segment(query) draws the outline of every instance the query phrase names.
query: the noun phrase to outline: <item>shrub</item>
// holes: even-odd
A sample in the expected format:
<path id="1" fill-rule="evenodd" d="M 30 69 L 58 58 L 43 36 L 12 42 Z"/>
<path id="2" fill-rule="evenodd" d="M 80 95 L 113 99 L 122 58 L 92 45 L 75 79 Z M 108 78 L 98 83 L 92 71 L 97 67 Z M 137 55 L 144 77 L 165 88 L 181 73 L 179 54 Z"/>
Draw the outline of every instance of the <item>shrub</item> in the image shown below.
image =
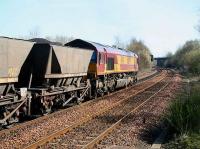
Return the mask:
<path id="1" fill-rule="evenodd" d="M 168 60 L 168 65 L 177 67 L 178 68 L 179 68 L 185 72 L 186 72 L 198 75 L 200 74 L 200 41 L 196 40 L 191 40 L 193 41 L 188 41 L 180 48 L 177 51 L 173 56 L 172 55 L 169 61 Z"/>
<path id="2" fill-rule="evenodd" d="M 192 87 L 192 91 L 190 94 L 178 97 L 178 99 L 174 102 L 171 105 L 167 114 L 165 118 L 166 118 L 167 122 L 171 129 L 172 130 L 176 133 L 181 135 L 183 134 L 187 134 L 191 132 L 194 132 L 200 129 L 200 106 L 200 86 L 198 85 L 197 87 L 195 86 Z"/>

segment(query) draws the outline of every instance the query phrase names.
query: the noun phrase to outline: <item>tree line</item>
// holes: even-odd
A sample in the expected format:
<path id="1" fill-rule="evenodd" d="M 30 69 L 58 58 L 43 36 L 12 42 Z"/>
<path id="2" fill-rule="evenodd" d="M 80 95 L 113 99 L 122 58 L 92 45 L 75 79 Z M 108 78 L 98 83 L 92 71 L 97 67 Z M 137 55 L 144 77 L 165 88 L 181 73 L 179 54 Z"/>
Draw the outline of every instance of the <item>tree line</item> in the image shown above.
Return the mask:
<path id="1" fill-rule="evenodd" d="M 139 69 L 142 70 L 151 69 L 152 65 L 152 59 L 151 55 L 152 55 L 149 49 L 145 44 L 143 41 L 135 39 L 136 38 L 131 39 L 129 43 L 127 44 L 121 42 L 119 38 L 116 38 L 115 41 L 115 45 L 112 46 L 115 47 L 120 48 L 128 50 L 135 52 L 138 55 L 139 59 Z M 55 37 L 47 37 L 45 38 L 51 41 L 58 42 L 64 44 L 68 42 L 73 40 L 74 39 L 73 37 L 61 36 L 57 36 Z"/>
<path id="2" fill-rule="evenodd" d="M 144 43 L 143 41 L 139 40 L 137 40 L 133 38 L 134 39 L 130 40 L 131 41 L 127 44 L 126 49 L 134 52 L 138 55 L 139 59 L 139 69 L 142 70 L 147 69 L 151 69 L 152 65 L 152 59 L 151 55 L 152 55 L 149 49 Z"/>
<path id="3" fill-rule="evenodd" d="M 168 54 L 169 59 L 166 64 L 167 67 L 173 67 L 178 69 L 182 72 L 187 73 L 198 74 L 196 75 L 200 74 L 200 41 L 198 40 L 191 40 L 189 41 L 188 41 L 182 46 L 178 49 L 174 55 L 170 54 Z"/>
<path id="4" fill-rule="evenodd" d="M 124 49 L 129 50 L 137 54 L 139 58 L 139 70 L 146 70 L 151 69 L 153 64 L 152 59 L 152 55 L 150 50 L 146 44 L 145 46 L 145 44 L 142 40 L 138 40 L 134 38 L 132 38 L 126 45 L 125 43 L 121 41 L 119 37 L 115 37 L 115 42 L 113 46 L 114 47 L 120 48 Z"/>
<path id="5" fill-rule="evenodd" d="M 126 49 L 134 52 L 138 55 L 139 59 L 139 69 L 142 70 L 151 69 L 152 67 L 152 59 L 151 55 L 152 55 L 148 47 L 142 40 L 138 40 L 134 38 L 131 39 L 128 44 L 125 43 L 121 41 L 119 37 L 116 36 L 115 38 L 115 42 L 113 46 L 113 47 L 118 48 Z M 48 41 L 59 43 L 63 45 L 68 42 L 72 41 L 74 38 L 75 37 L 71 37 L 62 35 L 57 35 L 55 36 L 46 36 L 45 39 L 50 40 Z M 28 36 L 24 37 L 21 38 L 26 39 L 39 38 L 40 36 L 40 32 L 38 27 L 36 27 L 31 30 L 30 31 Z"/>
<path id="6" fill-rule="evenodd" d="M 200 75 L 200 40 L 191 40 L 187 41 L 176 51 L 174 55 L 170 53 L 166 56 L 169 58 L 167 62 L 166 63 L 166 67 L 171 67 L 179 69 L 181 72 L 189 74 L 192 73 L 190 74 Z M 199 24 L 197 27 L 197 30 L 200 34 L 200 21 Z"/>

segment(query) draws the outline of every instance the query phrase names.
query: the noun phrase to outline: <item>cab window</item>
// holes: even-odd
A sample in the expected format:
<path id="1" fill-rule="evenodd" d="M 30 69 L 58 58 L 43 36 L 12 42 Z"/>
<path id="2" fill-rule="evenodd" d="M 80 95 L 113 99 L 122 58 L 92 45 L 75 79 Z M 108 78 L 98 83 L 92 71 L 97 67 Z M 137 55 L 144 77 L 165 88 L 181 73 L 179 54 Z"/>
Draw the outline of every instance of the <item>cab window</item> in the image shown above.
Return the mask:
<path id="1" fill-rule="evenodd" d="M 107 61 L 107 70 L 114 70 L 114 58 L 108 58 Z"/>

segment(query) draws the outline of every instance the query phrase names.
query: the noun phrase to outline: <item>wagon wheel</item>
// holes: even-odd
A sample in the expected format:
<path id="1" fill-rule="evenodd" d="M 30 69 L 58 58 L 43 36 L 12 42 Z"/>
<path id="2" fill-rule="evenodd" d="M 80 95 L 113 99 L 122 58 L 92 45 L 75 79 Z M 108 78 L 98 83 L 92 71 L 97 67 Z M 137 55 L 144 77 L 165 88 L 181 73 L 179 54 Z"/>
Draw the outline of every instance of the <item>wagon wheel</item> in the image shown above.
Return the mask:
<path id="1" fill-rule="evenodd" d="M 40 110 L 41 115 L 46 115 L 51 113 L 51 109 L 50 108 L 46 109 L 43 107 L 41 107 Z"/>
<path id="2" fill-rule="evenodd" d="M 109 86 L 108 90 L 109 88 L 109 92 L 114 92 L 115 90 L 115 82 L 116 81 L 112 80 L 110 85 Z"/>
<path id="3" fill-rule="evenodd" d="M 104 96 L 104 92 L 101 90 L 99 93 L 100 97 L 103 97 Z"/>
<path id="4" fill-rule="evenodd" d="M 45 110 L 43 106 L 41 107 L 40 108 L 40 113 L 41 115 L 45 115 Z"/>
<path id="5" fill-rule="evenodd" d="M 77 96 L 76 99 L 76 104 L 78 105 L 82 103 L 82 99 L 81 101 Z"/>
<path id="6" fill-rule="evenodd" d="M 5 108 L 5 112 L 3 114 L 4 118 L 11 113 L 6 109 Z M 9 125 L 10 123 L 11 118 L 10 118 L 6 120 L 4 124 L 5 125 Z"/>
<path id="7" fill-rule="evenodd" d="M 138 78 L 136 76 L 135 81 L 136 82 L 138 82 Z"/>
<path id="8" fill-rule="evenodd" d="M 42 103 L 42 106 L 40 107 L 40 111 L 42 115 L 45 115 L 51 113 L 52 111 L 53 102 L 51 101 L 47 102 Z"/>
<path id="9" fill-rule="evenodd" d="M 11 125 L 11 124 L 19 121 L 19 110 L 17 110 L 12 116 L 7 119 L 3 125 L 5 125 L 7 128 L 7 125 Z M 3 118 L 5 118 L 13 111 L 10 111 L 6 109 L 5 110 L 3 113 Z"/>
<path id="10" fill-rule="evenodd" d="M 115 88 L 114 85 L 110 87 L 109 88 L 109 92 L 114 92 Z"/>
<path id="11" fill-rule="evenodd" d="M 94 99 L 97 99 L 98 97 L 97 91 L 95 91 L 94 94 Z"/>

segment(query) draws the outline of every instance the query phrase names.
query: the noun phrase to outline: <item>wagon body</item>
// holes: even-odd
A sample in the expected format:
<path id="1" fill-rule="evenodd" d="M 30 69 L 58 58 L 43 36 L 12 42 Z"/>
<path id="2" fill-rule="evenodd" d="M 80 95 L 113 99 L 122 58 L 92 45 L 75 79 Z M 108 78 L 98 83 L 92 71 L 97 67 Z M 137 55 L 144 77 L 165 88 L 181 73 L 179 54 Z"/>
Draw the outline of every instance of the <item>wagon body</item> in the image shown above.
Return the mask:
<path id="1" fill-rule="evenodd" d="M 4 83 L 17 82 L 20 71 L 21 68 L 28 55 L 31 50 L 34 43 L 22 40 L 11 39 L 11 38 L 0 37 L 0 83 Z"/>
<path id="2" fill-rule="evenodd" d="M 52 46 L 52 58 L 49 62 L 55 61 L 53 56 L 54 54 L 58 61 L 60 69 L 61 74 L 55 74 L 49 67 L 45 75 L 45 78 L 62 78 L 67 77 L 82 76 L 86 76 L 88 71 L 88 67 L 90 62 L 93 51 L 91 50 L 83 49 L 79 48 L 65 47 L 59 46 L 53 45 L 55 46 Z"/>
<path id="3" fill-rule="evenodd" d="M 81 76 L 86 76 L 88 71 L 88 67 L 90 62 L 93 51 L 79 48 L 75 48 L 62 46 L 53 45 L 46 43 L 38 43 L 33 46 L 33 47 L 24 64 L 22 69 L 21 70 L 20 82 L 20 86 L 24 86 L 27 85 L 30 79 L 30 76 L 32 76 L 32 84 L 34 87 L 43 85 L 48 80 L 52 81 L 53 80 L 65 78 L 71 78 Z"/>
<path id="4" fill-rule="evenodd" d="M 8 84 L 12 84 L 16 82 L 18 82 L 18 80 L 21 68 L 28 55 L 32 48 L 34 43 L 32 42 L 27 41 L 18 39 L 14 39 L 5 37 L 0 37 L 0 95 L 2 95 L 5 90 L 5 89 Z"/>

